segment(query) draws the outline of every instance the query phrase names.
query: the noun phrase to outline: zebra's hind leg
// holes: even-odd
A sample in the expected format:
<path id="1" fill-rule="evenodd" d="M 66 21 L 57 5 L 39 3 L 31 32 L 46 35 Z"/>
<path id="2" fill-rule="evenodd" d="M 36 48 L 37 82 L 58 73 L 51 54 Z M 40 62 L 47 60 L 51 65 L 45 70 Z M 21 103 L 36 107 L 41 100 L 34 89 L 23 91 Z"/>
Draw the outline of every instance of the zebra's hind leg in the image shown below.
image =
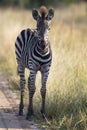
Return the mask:
<path id="1" fill-rule="evenodd" d="M 30 70 L 30 75 L 28 79 L 28 83 L 29 95 L 29 101 L 28 112 L 26 117 L 27 121 L 33 114 L 34 116 L 33 105 L 33 98 L 35 91 L 36 87 L 35 87 L 36 73 L 36 72 L 32 70 L 31 72 Z"/>
<path id="2" fill-rule="evenodd" d="M 19 111 L 19 115 L 22 116 L 23 114 L 24 102 L 23 98 L 24 100 L 24 96 L 25 82 L 25 68 L 22 66 L 18 66 L 18 73 L 20 77 L 20 93 L 21 91 L 20 96 L 20 100 Z"/>

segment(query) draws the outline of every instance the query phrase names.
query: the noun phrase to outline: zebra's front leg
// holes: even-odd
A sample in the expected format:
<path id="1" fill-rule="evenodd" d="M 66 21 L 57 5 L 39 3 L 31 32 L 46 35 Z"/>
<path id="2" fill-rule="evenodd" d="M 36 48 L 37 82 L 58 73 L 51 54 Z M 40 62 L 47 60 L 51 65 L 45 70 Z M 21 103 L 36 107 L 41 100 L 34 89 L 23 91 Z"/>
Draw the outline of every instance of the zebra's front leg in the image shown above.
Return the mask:
<path id="1" fill-rule="evenodd" d="M 26 119 L 28 120 L 33 114 L 34 116 L 33 105 L 33 98 L 35 91 L 36 87 L 35 87 L 36 73 L 35 71 L 31 71 L 30 74 L 29 79 L 28 77 L 28 82 L 29 96 L 29 102 L 28 111 Z"/>
<path id="2" fill-rule="evenodd" d="M 42 75 L 42 81 L 41 94 L 42 99 L 41 112 L 43 118 L 45 118 L 45 105 L 46 91 L 46 84 L 48 76 L 48 73 L 50 72 L 43 72 Z"/>
<path id="3" fill-rule="evenodd" d="M 25 82 L 25 68 L 21 66 L 18 66 L 18 73 L 20 77 L 20 93 L 21 91 L 20 96 L 20 100 L 19 111 L 19 115 L 22 116 L 23 114 L 24 103 L 23 98 L 24 100 L 24 96 Z"/>

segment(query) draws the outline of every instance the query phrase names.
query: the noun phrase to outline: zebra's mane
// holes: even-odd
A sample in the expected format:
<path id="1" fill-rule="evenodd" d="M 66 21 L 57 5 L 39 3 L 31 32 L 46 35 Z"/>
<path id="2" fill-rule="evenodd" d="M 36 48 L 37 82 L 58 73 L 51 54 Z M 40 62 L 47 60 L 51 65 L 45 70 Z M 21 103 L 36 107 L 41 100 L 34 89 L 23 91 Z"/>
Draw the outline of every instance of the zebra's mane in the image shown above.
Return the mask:
<path id="1" fill-rule="evenodd" d="M 40 13 L 43 20 L 44 20 L 44 19 L 46 16 L 48 12 L 47 8 L 45 7 L 47 6 L 41 6 L 40 9 Z"/>

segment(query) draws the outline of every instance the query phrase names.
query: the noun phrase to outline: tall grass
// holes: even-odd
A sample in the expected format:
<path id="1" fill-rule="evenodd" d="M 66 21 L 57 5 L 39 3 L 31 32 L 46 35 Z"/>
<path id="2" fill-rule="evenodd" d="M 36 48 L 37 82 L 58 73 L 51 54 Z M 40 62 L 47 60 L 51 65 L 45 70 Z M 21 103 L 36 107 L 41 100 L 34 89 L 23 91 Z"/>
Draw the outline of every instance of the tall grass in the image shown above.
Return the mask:
<path id="1" fill-rule="evenodd" d="M 51 42 L 51 46 L 53 54 L 53 60 L 51 69 L 47 84 L 46 110 L 46 112 L 47 116 L 50 121 L 50 129 L 59 130 L 86 130 L 87 128 L 87 4 L 85 3 L 81 3 L 77 5 L 72 5 L 66 8 L 62 9 L 56 9 L 55 12 L 55 16 L 53 20 L 51 25 L 51 29 L 49 38 Z M 19 83 L 19 79 L 16 73 L 16 64 L 14 46 L 15 40 L 18 34 L 22 29 L 27 28 L 35 28 L 35 22 L 32 17 L 31 15 L 31 11 L 22 10 L 4 9 L 0 9 L 0 64 L 0 69 L 7 75 L 12 87 L 15 87 L 12 89 L 19 89 L 18 85 Z M 35 110 L 39 115 L 40 106 L 40 101 L 41 103 L 40 90 L 41 85 L 40 78 L 40 74 L 38 71 L 36 85 L 37 87 L 36 92 L 34 98 L 34 106 Z M 27 71 L 26 77 L 28 77 L 28 73 Z"/>

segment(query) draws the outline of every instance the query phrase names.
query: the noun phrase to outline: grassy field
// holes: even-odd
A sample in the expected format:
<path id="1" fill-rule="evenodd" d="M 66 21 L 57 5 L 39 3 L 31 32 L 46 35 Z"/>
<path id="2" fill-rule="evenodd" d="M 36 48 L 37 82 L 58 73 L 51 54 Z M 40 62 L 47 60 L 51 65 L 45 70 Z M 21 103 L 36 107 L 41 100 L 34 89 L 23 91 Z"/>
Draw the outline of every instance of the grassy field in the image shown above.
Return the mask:
<path id="1" fill-rule="evenodd" d="M 49 38 L 51 42 L 51 46 L 53 54 L 53 60 L 51 69 L 47 84 L 46 110 L 46 113 L 49 120 L 50 125 L 49 126 L 47 122 L 45 124 L 38 119 L 41 123 L 45 125 L 45 130 L 51 129 L 54 130 L 87 130 L 87 4 L 85 3 L 79 3 L 81 4 L 73 5 L 73 4 L 68 7 L 57 9 L 55 9 L 55 16 L 52 22 L 50 31 Z M 15 51 L 14 46 L 15 40 L 20 31 L 25 28 L 35 28 L 36 24 L 32 17 L 31 12 L 32 11 L 26 10 L 19 10 L 8 8 L 10 9 L 0 9 L 0 70 L 4 72 L 8 78 L 11 88 L 12 88 L 19 91 L 19 78 L 16 73 L 16 66 L 17 66 L 15 58 Z M 38 71 L 36 85 L 37 87 L 36 92 L 34 98 L 34 108 L 36 113 L 40 116 L 39 110 L 41 105 L 40 88 L 41 85 L 40 80 L 40 74 Z M 28 71 L 26 71 L 26 79 L 28 76 Z M 28 103 L 27 100 L 27 96 L 25 99 L 26 104 Z M 26 93 L 27 91 L 27 86 L 26 88 Z"/>

